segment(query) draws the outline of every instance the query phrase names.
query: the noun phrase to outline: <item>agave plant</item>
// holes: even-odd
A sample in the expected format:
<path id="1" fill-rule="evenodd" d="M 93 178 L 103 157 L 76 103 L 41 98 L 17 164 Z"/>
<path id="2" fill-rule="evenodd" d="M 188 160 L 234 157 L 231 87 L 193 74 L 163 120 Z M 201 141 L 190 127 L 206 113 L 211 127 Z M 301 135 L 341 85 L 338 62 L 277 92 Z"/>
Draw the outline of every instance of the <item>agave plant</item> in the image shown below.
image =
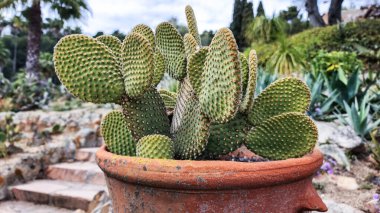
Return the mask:
<path id="1" fill-rule="evenodd" d="M 342 113 L 337 114 L 337 116 L 342 123 L 351 126 L 357 134 L 363 138 L 368 137 L 371 131 L 376 128 L 380 124 L 380 120 L 378 120 L 374 122 L 372 121 L 372 117 L 370 113 L 370 104 L 368 100 L 368 95 L 365 95 L 362 101 L 359 103 L 357 99 L 350 105 L 345 102 L 344 103 L 344 108 L 347 113 L 345 114 L 340 114 Z"/>

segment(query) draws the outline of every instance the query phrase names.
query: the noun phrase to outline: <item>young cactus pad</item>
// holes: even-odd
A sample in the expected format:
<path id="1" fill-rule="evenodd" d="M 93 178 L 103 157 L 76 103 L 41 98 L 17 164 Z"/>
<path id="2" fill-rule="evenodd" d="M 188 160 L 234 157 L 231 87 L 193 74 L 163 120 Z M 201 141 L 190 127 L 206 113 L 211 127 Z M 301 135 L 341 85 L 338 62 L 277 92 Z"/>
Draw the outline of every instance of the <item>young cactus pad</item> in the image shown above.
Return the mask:
<path id="1" fill-rule="evenodd" d="M 209 46 L 202 46 L 194 11 L 190 6 L 186 6 L 185 11 L 190 31 L 183 37 L 172 24 L 165 22 L 158 25 L 154 32 L 148 25 L 140 24 L 133 28 L 123 41 L 113 36 L 106 35 L 93 38 L 82 35 L 67 35 L 59 41 L 54 50 L 54 63 L 57 74 L 61 81 L 71 93 L 85 101 L 97 103 L 115 103 L 120 105 L 121 111 L 112 111 L 104 117 L 101 126 L 101 132 L 108 150 L 115 154 L 148 158 L 177 159 L 217 159 L 235 150 L 244 145 L 257 155 L 272 160 L 300 157 L 312 151 L 317 139 L 317 131 L 314 123 L 305 113 L 310 103 L 310 91 L 303 82 L 295 78 L 283 78 L 270 85 L 258 96 L 254 97 L 257 73 L 257 56 L 255 50 L 251 50 L 248 57 L 239 52 L 234 36 L 228 28 L 222 28 L 217 31 Z M 157 86 L 163 78 L 164 73 L 179 81 L 179 89 L 177 93 L 164 90 L 157 91 Z"/>

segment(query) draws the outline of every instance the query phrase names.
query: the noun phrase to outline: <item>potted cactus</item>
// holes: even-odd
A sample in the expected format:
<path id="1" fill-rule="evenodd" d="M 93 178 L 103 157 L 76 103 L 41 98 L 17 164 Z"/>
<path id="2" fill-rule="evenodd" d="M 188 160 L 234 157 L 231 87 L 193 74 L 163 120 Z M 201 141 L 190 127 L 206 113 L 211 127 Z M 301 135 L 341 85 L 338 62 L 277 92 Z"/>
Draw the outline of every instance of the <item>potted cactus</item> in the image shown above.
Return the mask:
<path id="1" fill-rule="evenodd" d="M 140 24 L 133 28 L 123 41 L 108 35 L 93 38 L 83 35 L 70 35 L 61 39 L 55 47 L 54 62 L 57 74 L 61 81 L 71 93 L 85 101 L 97 103 L 115 103 L 121 105 L 122 111 L 112 111 L 103 118 L 101 129 L 105 144 L 97 153 L 97 163 L 104 172 L 115 212 L 296 212 L 304 210 L 327 211 L 326 207 L 311 184 L 312 176 L 322 163 L 322 154 L 314 148 L 317 138 L 317 130 L 315 124 L 305 113 L 309 106 L 310 92 L 303 82 L 295 78 L 286 78 L 276 81 L 255 98 L 257 62 L 256 52 L 252 50 L 247 58 L 239 51 L 232 32 L 225 27 L 218 31 L 209 46 L 202 46 L 193 9 L 188 5 L 185 10 L 189 31 L 183 38 L 170 23 L 165 22 L 158 25 L 155 32 L 146 25 Z M 236 162 L 217 159 L 244 146 L 266 162 Z M 165 72 L 181 83 L 178 94 L 167 91 L 157 91 L 156 86 L 161 80 Z M 175 108 L 170 114 L 165 107 L 165 102 L 168 108 Z"/>

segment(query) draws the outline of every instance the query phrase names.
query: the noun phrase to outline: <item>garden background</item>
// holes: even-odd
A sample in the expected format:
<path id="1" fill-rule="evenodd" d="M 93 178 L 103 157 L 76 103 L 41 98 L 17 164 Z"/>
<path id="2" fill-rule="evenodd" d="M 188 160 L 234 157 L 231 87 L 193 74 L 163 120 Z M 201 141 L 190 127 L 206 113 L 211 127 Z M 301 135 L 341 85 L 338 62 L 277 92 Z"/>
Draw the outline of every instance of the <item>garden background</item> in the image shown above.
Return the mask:
<path id="1" fill-rule="evenodd" d="M 318 146 L 325 156 L 324 164 L 314 179 L 314 183 L 331 212 L 379 212 L 380 174 L 380 7 L 379 1 L 315 0 L 292 0 L 283 8 L 276 7 L 275 3 L 267 1 L 227 0 L 222 2 L 231 6 L 230 22 L 212 29 L 203 30 L 201 37 L 202 45 L 209 45 L 217 29 L 227 26 L 233 31 L 240 51 L 247 55 L 251 49 L 256 49 L 259 61 L 258 81 L 255 95 L 259 94 L 273 81 L 288 76 L 293 76 L 303 79 L 311 89 L 311 104 L 307 114 L 316 121 L 319 131 Z M 9 190 L 11 186 L 20 185 L 38 180 L 63 179 L 70 180 L 75 177 L 61 177 L 70 173 L 56 176 L 60 171 L 51 166 L 63 162 L 81 162 L 75 169 L 86 168 L 91 174 L 84 172 L 84 176 L 98 174 L 93 158 L 94 148 L 102 144 L 99 128 L 101 116 L 120 106 L 111 104 L 97 105 L 82 102 L 68 93 L 55 74 L 53 56 L 54 46 L 65 35 L 84 33 L 95 37 L 105 34 L 102 30 L 91 34 L 86 22 L 96 16 L 92 1 L 78 0 L 0 0 L 0 196 L 0 212 L 5 208 L 9 212 L 30 208 L 30 212 L 39 212 L 39 200 L 15 201 Z M 84 191 L 91 191 L 90 195 L 86 194 L 86 202 L 78 204 L 78 208 L 90 212 L 113 211 L 106 193 L 100 193 L 103 180 L 79 181 L 95 187 L 82 186 Z M 183 37 L 188 31 L 181 18 L 172 16 L 158 21 L 168 21 L 176 27 Z M 178 89 L 178 82 L 166 75 L 158 86 L 175 93 Z M 210 4 L 194 1 L 193 7 L 197 15 L 197 9 L 206 11 Z M 113 30 L 111 34 L 123 40 L 128 31 L 122 28 Z M 71 204 L 41 203 L 64 208 L 51 210 L 66 212 Z M 193 1 L 174 3 L 182 8 Z M 141 10 L 141 20 L 150 20 L 144 16 L 149 12 Z M 124 6 L 139 4 L 131 1 L 124 1 Z M 208 19 L 221 20 L 217 13 Z M 79 202 L 74 196 L 68 203 Z M 150 6 L 155 7 L 155 1 L 151 1 Z M 213 21 L 205 26 L 215 26 Z M 202 19 L 197 24 L 203 26 Z M 52 183 L 42 182 L 47 186 Z"/>

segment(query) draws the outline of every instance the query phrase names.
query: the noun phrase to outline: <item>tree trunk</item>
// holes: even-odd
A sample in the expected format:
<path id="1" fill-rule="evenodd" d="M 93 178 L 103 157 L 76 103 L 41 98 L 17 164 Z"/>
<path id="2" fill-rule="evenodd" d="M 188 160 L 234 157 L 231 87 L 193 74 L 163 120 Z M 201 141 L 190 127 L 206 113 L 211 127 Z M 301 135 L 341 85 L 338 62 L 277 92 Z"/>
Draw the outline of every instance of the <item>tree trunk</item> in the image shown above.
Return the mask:
<path id="1" fill-rule="evenodd" d="M 321 16 L 319 12 L 317 1 L 318 0 L 306 0 L 305 6 L 308 13 L 308 15 L 310 22 L 313 27 L 322 27 L 326 25 Z"/>
<path id="2" fill-rule="evenodd" d="M 28 9 L 27 14 L 27 18 L 29 23 L 28 26 L 28 32 L 27 49 L 26 68 L 27 78 L 36 80 L 40 78 L 39 68 L 39 63 L 40 47 L 42 31 L 42 24 L 41 9 L 40 0 L 33 0 L 32 6 Z"/>
<path id="3" fill-rule="evenodd" d="M 331 2 L 328 13 L 328 24 L 331 25 L 337 24 L 337 23 L 342 21 L 341 14 L 343 0 L 331 0 Z"/>
<path id="4" fill-rule="evenodd" d="M 13 38 L 15 39 L 14 46 L 13 54 L 12 69 L 12 77 L 16 72 L 17 56 L 18 50 L 17 52 L 18 44 L 18 37 L 17 35 Z"/>

